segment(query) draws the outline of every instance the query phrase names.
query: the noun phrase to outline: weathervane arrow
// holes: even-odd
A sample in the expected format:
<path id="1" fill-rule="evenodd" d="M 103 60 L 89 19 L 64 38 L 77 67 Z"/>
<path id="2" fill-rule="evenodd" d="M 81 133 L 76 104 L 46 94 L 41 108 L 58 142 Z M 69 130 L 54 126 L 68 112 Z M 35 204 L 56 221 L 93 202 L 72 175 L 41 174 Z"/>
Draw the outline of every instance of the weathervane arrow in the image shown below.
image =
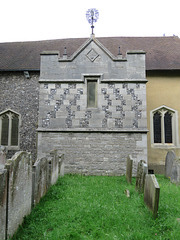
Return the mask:
<path id="1" fill-rule="evenodd" d="M 97 23 L 97 21 L 99 17 L 99 13 L 97 9 L 93 8 L 89 9 L 88 10 L 86 13 L 86 16 L 87 20 L 91 26 L 92 30 L 92 34 L 94 34 L 93 29 L 94 29 L 94 25 L 93 25 L 96 21 Z"/>

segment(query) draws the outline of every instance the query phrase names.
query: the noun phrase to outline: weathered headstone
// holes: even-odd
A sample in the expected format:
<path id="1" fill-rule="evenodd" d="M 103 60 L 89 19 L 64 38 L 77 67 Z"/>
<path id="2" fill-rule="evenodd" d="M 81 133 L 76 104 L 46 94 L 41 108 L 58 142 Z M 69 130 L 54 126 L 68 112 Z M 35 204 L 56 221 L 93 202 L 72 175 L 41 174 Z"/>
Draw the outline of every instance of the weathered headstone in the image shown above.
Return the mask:
<path id="1" fill-rule="evenodd" d="M 156 178 L 154 174 L 147 174 L 145 179 L 144 194 L 144 201 L 150 210 L 152 211 L 154 218 L 156 218 L 158 213 L 159 199 L 160 192 L 160 188 Z"/>
<path id="2" fill-rule="evenodd" d="M 130 154 L 127 158 L 126 171 L 126 178 L 127 182 L 131 184 L 132 182 L 132 174 L 133 160 Z"/>
<path id="3" fill-rule="evenodd" d="M 59 156 L 59 176 L 63 177 L 64 175 L 64 154 L 60 155 Z"/>
<path id="4" fill-rule="evenodd" d="M 6 239 L 6 220 L 7 204 L 7 170 L 5 169 L 0 169 L 0 239 L 2 240 Z"/>
<path id="5" fill-rule="evenodd" d="M 166 156 L 165 163 L 165 177 L 169 178 L 171 177 L 172 167 L 174 162 L 176 158 L 176 155 L 172 149 L 170 152 L 169 150 Z"/>
<path id="6" fill-rule="evenodd" d="M 33 166 L 32 183 L 32 206 L 36 205 L 40 200 L 46 193 L 50 185 L 49 172 L 49 166 L 47 158 L 43 158 L 41 159 L 36 161 L 34 165 Z"/>
<path id="7" fill-rule="evenodd" d="M 143 193 L 144 192 L 144 188 L 145 178 L 146 174 L 148 174 L 148 167 L 146 162 L 142 160 L 140 160 L 138 164 L 137 172 L 136 181 L 136 189 L 139 193 Z"/>
<path id="8" fill-rule="evenodd" d="M 3 169 L 5 165 L 6 161 L 6 148 L 4 146 L 0 146 L 0 169 Z"/>
<path id="9" fill-rule="evenodd" d="M 174 161 L 171 172 L 171 176 L 170 179 L 172 183 L 180 184 L 180 161 L 176 160 L 177 161 Z"/>
<path id="10" fill-rule="evenodd" d="M 50 183 L 51 185 L 55 184 L 58 178 L 59 174 L 59 157 L 57 153 L 57 150 L 53 150 L 50 152 L 49 163 L 49 169 Z"/>
<path id="11" fill-rule="evenodd" d="M 32 187 L 32 158 L 30 153 L 22 152 L 16 152 L 12 158 L 7 161 L 5 167 L 7 170 L 9 175 L 8 186 L 9 191 L 8 192 L 8 209 L 7 213 L 8 215 L 7 236 L 12 237 L 14 233 L 18 229 L 19 225 L 23 223 L 23 218 L 28 215 L 31 211 L 31 207 Z"/>

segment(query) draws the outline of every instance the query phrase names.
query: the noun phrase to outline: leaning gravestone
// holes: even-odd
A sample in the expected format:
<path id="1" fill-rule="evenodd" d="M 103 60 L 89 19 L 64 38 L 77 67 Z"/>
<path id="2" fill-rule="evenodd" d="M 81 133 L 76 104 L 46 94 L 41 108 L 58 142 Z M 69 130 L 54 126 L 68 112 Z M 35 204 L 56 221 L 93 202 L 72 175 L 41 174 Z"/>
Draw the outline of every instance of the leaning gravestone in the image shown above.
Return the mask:
<path id="1" fill-rule="evenodd" d="M 176 155 L 172 149 L 170 152 L 169 150 L 166 156 L 165 163 L 165 177 L 170 178 L 171 176 L 173 164 L 175 162 L 176 156 Z"/>
<path id="2" fill-rule="evenodd" d="M 127 182 L 131 184 L 132 182 L 132 173 L 133 161 L 131 156 L 130 154 L 127 158 L 126 173 L 126 178 Z"/>
<path id="3" fill-rule="evenodd" d="M 140 160 L 138 164 L 137 172 L 136 181 L 136 189 L 139 193 L 143 193 L 144 192 L 144 188 L 145 178 L 146 174 L 148 174 L 148 168 L 147 164 L 144 160 Z"/>
<path id="4" fill-rule="evenodd" d="M 145 179 L 144 194 L 144 201 L 148 207 L 152 212 L 155 219 L 157 217 L 159 201 L 160 189 L 159 185 L 156 178 L 154 174 L 147 174 Z"/>
<path id="5" fill-rule="evenodd" d="M 180 184 L 180 160 L 175 160 L 177 161 L 174 161 L 172 168 L 171 174 L 171 178 L 170 179 L 172 183 Z"/>

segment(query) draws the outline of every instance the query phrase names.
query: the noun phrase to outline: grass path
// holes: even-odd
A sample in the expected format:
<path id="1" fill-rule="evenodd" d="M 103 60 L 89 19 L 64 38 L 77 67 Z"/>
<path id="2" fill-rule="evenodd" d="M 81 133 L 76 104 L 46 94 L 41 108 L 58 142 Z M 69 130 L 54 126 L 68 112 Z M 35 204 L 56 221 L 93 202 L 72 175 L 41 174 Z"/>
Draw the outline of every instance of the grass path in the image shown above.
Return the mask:
<path id="1" fill-rule="evenodd" d="M 180 218 L 180 187 L 172 184 L 162 176 L 158 176 L 158 180 L 160 187 L 160 195 L 159 214 L 158 218 L 154 220 L 151 213 L 144 204 L 143 199 L 143 194 L 139 195 L 135 190 L 135 179 L 133 179 L 133 184 L 129 186 L 126 182 L 125 177 L 91 176 L 69 175 L 65 175 L 65 177 L 59 179 L 57 184 L 51 188 L 47 194 L 33 210 L 30 216 L 26 217 L 24 223 L 12 240 L 37 240 L 67 240 L 71 239 L 82 240 L 95 240 L 99 239 L 106 240 L 122 239 L 129 240 L 151 239 L 176 240 L 180 239 L 180 221 L 177 220 Z M 130 192 L 130 198 L 127 198 L 124 192 L 127 188 Z"/>

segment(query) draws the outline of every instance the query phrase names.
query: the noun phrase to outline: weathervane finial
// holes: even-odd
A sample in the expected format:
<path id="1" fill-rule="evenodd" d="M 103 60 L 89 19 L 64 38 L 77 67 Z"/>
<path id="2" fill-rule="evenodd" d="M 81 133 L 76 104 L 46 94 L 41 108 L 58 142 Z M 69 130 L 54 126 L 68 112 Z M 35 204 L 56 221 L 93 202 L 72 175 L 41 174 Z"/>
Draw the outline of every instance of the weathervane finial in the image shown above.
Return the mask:
<path id="1" fill-rule="evenodd" d="M 96 21 L 97 23 L 97 21 L 99 17 L 99 13 L 97 9 L 93 8 L 89 9 L 88 10 L 86 13 L 86 16 L 87 20 L 91 26 L 92 30 L 92 36 L 94 34 L 93 29 L 94 29 L 94 25 L 93 25 Z"/>

